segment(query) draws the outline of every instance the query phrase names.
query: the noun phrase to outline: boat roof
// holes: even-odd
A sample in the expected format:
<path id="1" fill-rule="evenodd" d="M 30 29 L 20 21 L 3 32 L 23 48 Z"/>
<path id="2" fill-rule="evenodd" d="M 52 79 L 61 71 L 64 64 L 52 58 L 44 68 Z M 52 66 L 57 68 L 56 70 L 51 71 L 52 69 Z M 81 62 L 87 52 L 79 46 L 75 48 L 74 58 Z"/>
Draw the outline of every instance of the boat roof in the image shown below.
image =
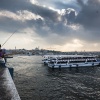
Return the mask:
<path id="1" fill-rule="evenodd" d="M 96 55 L 44 55 L 44 58 L 53 58 L 62 57 L 60 58 L 65 57 L 96 57 Z"/>

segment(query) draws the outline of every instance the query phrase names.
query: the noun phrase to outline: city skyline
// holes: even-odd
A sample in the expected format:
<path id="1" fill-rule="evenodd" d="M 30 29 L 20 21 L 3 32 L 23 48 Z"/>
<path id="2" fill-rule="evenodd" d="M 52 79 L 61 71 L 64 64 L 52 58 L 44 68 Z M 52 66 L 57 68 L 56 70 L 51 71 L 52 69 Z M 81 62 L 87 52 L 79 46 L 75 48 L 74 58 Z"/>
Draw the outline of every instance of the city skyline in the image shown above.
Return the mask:
<path id="1" fill-rule="evenodd" d="M 4 44 L 5 45 L 1 48 L 11 49 L 15 49 L 15 45 L 18 49 L 22 48 L 29 49 L 33 49 L 38 46 L 42 49 L 47 49 L 59 51 L 85 51 L 83 50 L 90 51 L 100 51 L 100 27 L 99 29 L 100 23 L 100 0 L 63 0 L 65 1 L 59 0 L 43 0 L 41 3 L 41 0 L 8 0 L 10 1 L 5 0 L 1 0 L 0 5 L 0 36 L 0 44 Z M 5 42 L 11 35 L 11 37 L 5 44 Z"/>

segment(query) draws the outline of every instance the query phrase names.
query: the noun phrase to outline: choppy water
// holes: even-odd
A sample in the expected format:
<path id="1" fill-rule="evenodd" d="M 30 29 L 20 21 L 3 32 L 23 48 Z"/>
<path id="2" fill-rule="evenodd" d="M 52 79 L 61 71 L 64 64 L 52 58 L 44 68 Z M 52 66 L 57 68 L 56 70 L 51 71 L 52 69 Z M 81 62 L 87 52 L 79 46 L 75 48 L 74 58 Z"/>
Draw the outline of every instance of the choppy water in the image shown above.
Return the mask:
<path id="1" fill-rule="evenodd" d="M 12 59 L 9 59 L 8 62 L 9 66 L 13 67 L 15 71 L 14 74 L 14 81 L 19 93 L 21 100 L 100 100 L 100 67 L 87 67 L 76 69 L 75 68 L 69 69 L 70 68 L 63 69 L 60 71 L 56 69 L 54 71 L 50 69 L 42 64 L 42 57 L 40 56 L 17 56 Z"/>

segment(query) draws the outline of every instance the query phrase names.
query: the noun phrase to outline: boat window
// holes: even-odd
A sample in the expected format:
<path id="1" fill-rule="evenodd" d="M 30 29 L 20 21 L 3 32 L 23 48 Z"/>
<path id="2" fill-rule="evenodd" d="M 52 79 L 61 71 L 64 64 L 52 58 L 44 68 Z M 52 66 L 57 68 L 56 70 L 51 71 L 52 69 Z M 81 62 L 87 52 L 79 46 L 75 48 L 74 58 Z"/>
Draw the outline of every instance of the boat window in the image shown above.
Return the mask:
<path id="1" fill-rule="evenodd" d="M 96 62 L 96 60 L 87 60 L 87 62 Z"/>
<path id="2" fill-rule="evenodd" d="M 82 61 L 70 61 L 70 63 L 84 63 L 85 61 L 86 60 Z"/>
<path id="3" fill-rule="evenodd" d="M 54 64 L 54 62 L 50 62 L 50 64 Z"/>

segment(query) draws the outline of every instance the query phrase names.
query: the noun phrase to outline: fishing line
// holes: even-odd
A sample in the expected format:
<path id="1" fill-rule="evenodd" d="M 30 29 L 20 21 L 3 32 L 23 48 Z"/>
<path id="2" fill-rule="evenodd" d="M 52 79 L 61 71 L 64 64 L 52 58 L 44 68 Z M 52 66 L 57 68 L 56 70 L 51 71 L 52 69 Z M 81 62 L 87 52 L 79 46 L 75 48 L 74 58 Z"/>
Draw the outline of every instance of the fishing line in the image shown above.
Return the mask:
<path id="1" fill-rule="evenodd" d="M 3 44 L 1 47 L 3 47 L 8 40 L 14 35 L 15 32 L 16 34 L 17 29 L 16 31 L 12 33 L 10 37 L 8 37 L 8 38 Z"/>
<path id="2" fill-rule="evenodd" d="M 8 38 L 3 44 L 1 47 L 3 47 L 9 39 L 17 32 L 19 28 L 17 28 L 11 35 L 9 38 L 8 36 Z M 23 18 L 23 17 L 22 16 L 22 18 Z"/>

